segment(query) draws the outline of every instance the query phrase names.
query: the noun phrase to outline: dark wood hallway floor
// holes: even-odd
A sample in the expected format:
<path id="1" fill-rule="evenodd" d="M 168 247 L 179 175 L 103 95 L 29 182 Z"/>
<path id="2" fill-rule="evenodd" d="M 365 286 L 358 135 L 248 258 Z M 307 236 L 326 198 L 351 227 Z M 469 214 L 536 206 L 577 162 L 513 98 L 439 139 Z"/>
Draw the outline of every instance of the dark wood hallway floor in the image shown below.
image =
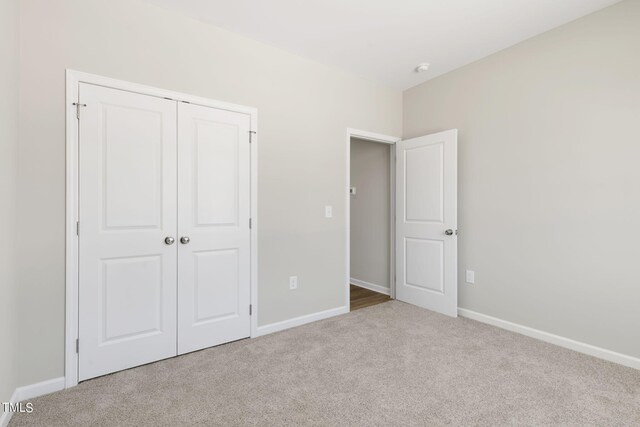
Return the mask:
<path id="1" fill-rule="evenodd" d="M 367 307 L 386 302 L 392 299 L 387 295 L 356 286 L 352 284 L 350 286 L 350 310 L 352 311 Z"/>

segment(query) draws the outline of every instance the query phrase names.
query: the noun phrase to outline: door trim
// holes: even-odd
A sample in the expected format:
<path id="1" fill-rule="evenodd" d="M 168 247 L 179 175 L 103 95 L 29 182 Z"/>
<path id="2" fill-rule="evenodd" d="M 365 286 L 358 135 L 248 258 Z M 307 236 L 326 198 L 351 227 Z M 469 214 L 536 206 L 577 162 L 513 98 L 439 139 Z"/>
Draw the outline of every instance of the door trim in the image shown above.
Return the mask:
<path id="1" fill-rule="evenodd" d="M 79 83 L 85 83 L 200 105 L 249 115 L 251 119 L 251 145 L 250 150 L 251 164 L 250 168 L 251 208 L 250 252 L 251 302 L 252 308 L 250 337 L 257 337 L 258 301 L 258 250 L 257 246 L 258 224 L 257 206 L 258 198 L 258 187 L 257 172 L 258 160 L 257 109 L 253 108 L 138 84 L 67 69 L 65 98 L 66 104 L 66 131 L 65 135 L 66 151 L 66 206 L 65 292 L 65 389 L 78 385 L 78 355 L 76 351 L 76 341 L 78 337 L 79 282 L 78 277 L 79 268 L 78 263 L 78 237 L 76 233 L 76 223 L 78 219 L 78 125 L 76 106 L 72 104 L 78 101 Z"/>
<path id="2" fill-rule="evenodd" d="M 368 141 L 389 144 L 390 154 L 390 219 L 390 296 L 395 298 L 395 144 L 403 139 L 399 137 L 390 136 L 351 128 L 347 128 L 346 137 L 346 157 L 345 190 L 346 197 L 345 206 L 346 236 L 345 246 L 346 264 L 345 291 L 345 306 L 350 312 L 350 285 L 351 281 L 350 262 L 350 251 L 351 247 L 350 236 L 350 196 L 349 191 L 350 183 L 351 161 L 350 150 L 352 137 Z"/>

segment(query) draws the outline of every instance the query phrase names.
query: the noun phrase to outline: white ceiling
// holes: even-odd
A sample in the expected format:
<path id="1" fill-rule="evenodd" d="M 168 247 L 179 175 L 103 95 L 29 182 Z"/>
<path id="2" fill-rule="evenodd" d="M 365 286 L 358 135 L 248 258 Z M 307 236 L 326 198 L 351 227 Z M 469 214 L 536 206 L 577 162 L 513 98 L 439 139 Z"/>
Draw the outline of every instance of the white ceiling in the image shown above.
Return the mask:
<path id="1" fill-rule="evenodd" d="M 317 61 L 338 67 L 398 89 L 406 89 L 548 30 L 615 3 L 620 0 L 147 0 L 161 6 L 180 11 L 214 25 Z M 426 73 L 415 73 L 414 68 L 423 61 L 432 64 Z"/>

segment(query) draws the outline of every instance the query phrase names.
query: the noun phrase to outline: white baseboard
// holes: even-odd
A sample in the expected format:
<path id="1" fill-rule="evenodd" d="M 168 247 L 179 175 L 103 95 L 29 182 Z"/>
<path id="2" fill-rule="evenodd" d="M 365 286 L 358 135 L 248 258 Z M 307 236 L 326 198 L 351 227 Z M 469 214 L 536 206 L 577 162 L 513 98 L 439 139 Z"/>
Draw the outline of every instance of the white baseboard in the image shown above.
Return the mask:
<path id="1" fill-rule="evenodd" d="M 461 316 L 517 333 L 591 356 L 636 369 L 640 369 L 640 359 L 638 358 L 616 352 L 560 336 L 504 320 L 462 308 L 458 308 L 458 314 Z"/>
<path id="2" fill-rule="evenodd" d="M 57 378 L 30 385 L 17 388 L 16 390 L 18 401 L 22 401 L 38 397 L 65 389 L 65 378 L 62 377 Z"/>
<path id="3" fill-rule="evenodd" d="M 0 421 L 0 427 L 7 427 L 13 415 L 13 412 L 6 412 L 4 411 L 4 407 L 0 408 Z M 15 390 L 9 401 L 11 403 L 15 403 L 19 401 L 17 395 L 18 397 L 18 392 L 19 391 Z"/>
<path id="4" fill-rule="evenodd" d="M 344 314 L 349 312 L 349 307 L 345 306 L 340 307 L 306 315 L 283 321 L 273 323 L 262 326 L 258 326 L 256 333 L 253 337 L 257 337 L 280 331 L 299 326 L 316 321 L 325 319 L 339 315 Z"/>
<path id="5" fill-rule="evenodd" d="M 350 283 L 356 286 L 371 290 L 380 293 L 387 295 L 390 295 L 390 289 L 386 287 L 368 282 L 352 278 L 351 277 L 350 282 Z"/>
<path id="6" fill-rule="evenodd" d="M 61 377 L 38 383 L 20 387 L 15 390 L 10 400 L 11 403 L 16 403 L 31 399 L 65 389 L 65 377 Z M 0 415 L 0 427 L 7 427 L 12 417 L 13 413 L 3 411 Z"/>

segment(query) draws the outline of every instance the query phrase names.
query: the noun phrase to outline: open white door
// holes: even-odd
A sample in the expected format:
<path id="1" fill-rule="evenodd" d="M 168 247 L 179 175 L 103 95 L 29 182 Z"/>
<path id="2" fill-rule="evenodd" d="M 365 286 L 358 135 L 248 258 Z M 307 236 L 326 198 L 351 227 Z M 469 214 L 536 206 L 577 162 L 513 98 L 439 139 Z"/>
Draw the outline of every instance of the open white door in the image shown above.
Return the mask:
<path id="1" fill-rule="evenodd" d="M 396 299 L 451 316 L 457 316 L 457 129 L 398 142 L 396 146 Z"/>

